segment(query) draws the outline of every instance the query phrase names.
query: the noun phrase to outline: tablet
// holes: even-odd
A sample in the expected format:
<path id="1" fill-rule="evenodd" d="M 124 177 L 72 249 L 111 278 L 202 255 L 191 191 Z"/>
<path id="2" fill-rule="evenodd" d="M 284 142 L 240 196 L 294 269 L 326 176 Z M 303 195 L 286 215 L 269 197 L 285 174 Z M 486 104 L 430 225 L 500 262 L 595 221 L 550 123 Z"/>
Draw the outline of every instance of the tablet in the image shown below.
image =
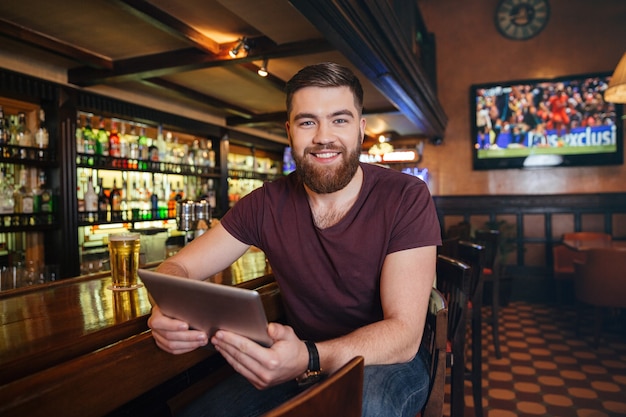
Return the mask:
<path id="1" fill-rule="evenodd" d="M 266 347 L 271 346 L 273 342 L 267 333 L 268 323 L 260 295 L 257 291 L 204 281 L 174 276 L 140 268 L 138 274 L 148 291 L 165 315 L 185 321 L 193 328 L 204 331 L 211 338 L 218 329 L 227 330 L 247 337 Z"/>

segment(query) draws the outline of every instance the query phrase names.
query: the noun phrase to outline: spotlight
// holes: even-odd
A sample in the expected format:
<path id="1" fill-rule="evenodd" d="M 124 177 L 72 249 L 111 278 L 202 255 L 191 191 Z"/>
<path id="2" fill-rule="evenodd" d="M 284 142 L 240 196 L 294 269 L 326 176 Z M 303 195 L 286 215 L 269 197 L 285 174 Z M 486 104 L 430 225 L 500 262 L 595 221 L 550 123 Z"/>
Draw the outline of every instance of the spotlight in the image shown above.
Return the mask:
<path id="1" fill-rule="evenodd" d="M 242 47 L 243 47 L 246 52 L 246 53 L 250 51 L 250 46 L 248 43 L 248 39 L 245 37 L 239 39 L 237 44 L 229 51 L 229 55 L 233 58 L 236 58 L 240 51 Z"/>
<path id="2" fill-rule="evenodd" d="M 262 65 L 258 70 L 257 72 L 259 76 L 264 77 L 266 77 L 268 74 L 268 69 L 267 71 L 268 65 L 268 60 L 267 58 L 263 60 L 263 64 Z"/>

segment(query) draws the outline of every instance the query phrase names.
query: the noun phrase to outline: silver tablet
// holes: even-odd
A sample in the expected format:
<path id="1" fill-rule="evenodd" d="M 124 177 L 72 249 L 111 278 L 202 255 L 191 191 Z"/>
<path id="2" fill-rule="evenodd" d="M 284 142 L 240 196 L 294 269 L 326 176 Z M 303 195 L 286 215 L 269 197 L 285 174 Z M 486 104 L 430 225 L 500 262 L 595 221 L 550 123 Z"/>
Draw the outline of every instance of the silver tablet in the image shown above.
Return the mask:
<path id="1" fill-rule="evenodd" d="M 257 291 L 230 286 L 174 276 L 140 268 L 138 274 L 145 286 L 164 314 L 187 322 L 192 328 L 204 331 L 211 337 L 219 329 L 227 330 L 247 337 L 266 347 L 271 346 L 273 342 L 267 333 L 268 323 L 260 295 Z"/>

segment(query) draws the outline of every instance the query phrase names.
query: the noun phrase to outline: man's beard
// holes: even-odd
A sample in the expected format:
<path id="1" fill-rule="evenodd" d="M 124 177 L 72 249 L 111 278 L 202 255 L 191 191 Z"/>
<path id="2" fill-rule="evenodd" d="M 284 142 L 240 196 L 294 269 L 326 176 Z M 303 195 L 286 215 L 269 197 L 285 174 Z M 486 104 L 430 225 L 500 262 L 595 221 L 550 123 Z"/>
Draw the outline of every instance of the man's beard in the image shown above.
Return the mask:
<path id="1" fill-rule="evenodd" d="M 361 148 L 361 143 L 357 140 L 357 147 L 351 152 L 345 148 L 329 147 L 323 146 L 305 149 L 304 155 L 293 155 L 296 167 L 296 172 L 301 181 L 314 192 L 320 194 L 326 194 L 335 192 L 340 190 L 347 186 L 354 176 L 359 166 L 359 159 Z M 325 151 L 341 151 L 342 162 L 339 167 L 334 167 L 317 165 L 311 162 L 304 156 L 312 152 L 319 153 Z"/>

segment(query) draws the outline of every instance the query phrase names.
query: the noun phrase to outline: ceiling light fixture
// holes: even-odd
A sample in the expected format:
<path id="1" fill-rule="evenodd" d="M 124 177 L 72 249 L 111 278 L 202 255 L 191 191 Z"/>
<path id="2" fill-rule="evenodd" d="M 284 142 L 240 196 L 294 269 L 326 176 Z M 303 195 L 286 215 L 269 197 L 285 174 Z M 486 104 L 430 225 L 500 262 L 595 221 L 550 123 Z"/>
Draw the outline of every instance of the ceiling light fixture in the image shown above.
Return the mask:
<path id="1" fill-rule="evenodd" d="M 229 55 L 233 58 L 237 57 L 241 49 L 242 47 L 247 54 L 249 52 L 251 48 L 248 39 L 245 37 L 241 37 L 238 41 L 236 45 L 229 51 Z"/>
<path id="2" fill-rule="evenodd" d="M 259 76 L 263 77 L 267 77 L 268 73 L 268 60 L 269 59 L 265 58 L 262 65 L 258 70 L 257 72 Z"/>
<path id="3" fill-rule="evenodd" d="M 608 87 L 604 94 L 604 99 L 606 102 L 617 103 L 626 103 L 626 53 L 624 53 L 611 77 Z"/>

